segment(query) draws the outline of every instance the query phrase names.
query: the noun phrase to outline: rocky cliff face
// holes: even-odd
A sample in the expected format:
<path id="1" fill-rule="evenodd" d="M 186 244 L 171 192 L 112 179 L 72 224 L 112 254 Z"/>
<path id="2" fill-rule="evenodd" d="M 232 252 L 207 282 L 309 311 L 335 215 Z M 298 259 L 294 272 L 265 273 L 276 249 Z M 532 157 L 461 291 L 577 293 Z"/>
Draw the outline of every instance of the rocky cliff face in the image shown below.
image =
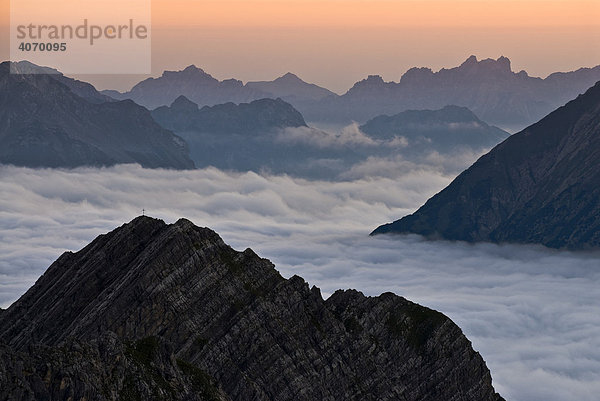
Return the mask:
<path id="1" fill-rule="evenodd" d="M 42 345 L 32 345 L 23 352 L 16 352 L 4 345 L 0 345 L 0 400 L 36 401 L 43 400 L 95 400 L 157 400 L 226 401 L 230 400 L 205 372 L 180 359 L 176 359 L 170 346 L 160 338 L 152 337 L 137 341 L 124 342 L 111 333 L 105 333 L 96 339 L 86 342 L 69 340 L 60 347 L 50 347 Z"/>
<path id="2" fill-rule="evenodd" d="M 33 399 L 20 396 L 26 391 L 47 394 L 69 387 L 76 398 L 97 399 L 217 399 L 248 400 L 502 400 L 492 389 L 490 373 L 480 355 L 476 353 L 458 327 L 443 315 L 390 293 L 368 298 L 355 290 L 339 291 L 326 300 L 300 277 L 282 278 L 271 263 L 248 249 L 240 253 L 225 245 L 216 233 L 183 220 L 171 225 L 142 216 L 108 234 L 100 236 L 80 252 L 63 254 L 26 294 L 0 315 L 0 338 L 6 345 L 0 348 L 0 380 L 12 384 L 5 399 Z M 48 399 L 65 399 L 61 392 Z"/>
<path id="3" fill-rule="evenodd" d="M 193 168 L 194 164 L 189 157 L 187 145 L 182 139 L 157 124 L 146 109 L 129 100 L 120 102 L 101 102 L 102 96 L 90 85 L 67 78 L 55 72 L 47 74 L 10 74 L 11 63 L 0 63 L 0 163 L 31 167 L 57 167 L 104 166 L 122 163 L 137 163 L 150 168 L 160 167 L 180 169 Z M 27 69 L 40 68 L 29 64 L 19 64 L 15 68 Z"/>
<path id="4" fill-rule="evenodd" d="M 553 112 L 539 122 L 512 136 L 496 147 L 455 179 L 452 183 L 413 214 L 376 229 L 373 233 L 412 233 L 455 240 L 530 243 L 537 243 L 556 248 L 587 248 L 600 246 L 600 164 L 600 82 L 584 94 Z"/>

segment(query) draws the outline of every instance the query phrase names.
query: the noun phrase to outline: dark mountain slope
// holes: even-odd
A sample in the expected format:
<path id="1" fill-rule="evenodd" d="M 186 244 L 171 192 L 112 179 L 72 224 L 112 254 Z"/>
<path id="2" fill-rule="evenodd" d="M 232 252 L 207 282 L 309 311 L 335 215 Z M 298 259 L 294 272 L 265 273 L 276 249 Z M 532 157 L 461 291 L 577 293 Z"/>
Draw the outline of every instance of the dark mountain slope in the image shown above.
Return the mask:
<path id="1" fill-rule="evenodd" d="M 57 78 L 57 74 L 9 74 L 10 65 L 6 62 L 0 65 L 0 163 L 32 167 L 50 167 L 103 166 L 121 163 L 138 163 L 146 167 L 193 168 L 193 162 L 189 159 L 187 146 L 183 140 L 156 124 L 147 110 L 131 101 L 93 103 L 76 94 L 70 87 Z M 87 87 L 86 91 L 94 89 Z"/>
<path id="2" fill-rule="evenodd" d="M 459 176 L 446 188 L 432 198 L 414 214 L 378 228 L 373 233 L 413 233 L 454 240 L 535 243 L 557 248 L 600 247 L 600 82 L 584 94 L 553 112 L 539 122 L 512 136 L 492 150 Z"/>
<path id="3" fill-rule="evenodd" d="M 197 227 L 185 219 L 171 225 L 146 217 L 140 217 L 108 234 L 100 236 L 80 252 L 66 253 L 55 262 L 30 290 L 0 316 L 0 338 L 11 347 L 7 352 L 27 353 L 31 343 L 41 343 L 52 349 L 77 341 L 92 344 L 106 333 L 116 333 L 118 340 L 127 344 L 146 343 L 154 338 L 169 345 L 183 370 L 204 372 L 206 380 L 216 382 L 211 388 L 220 388 L 233 400 L 478 400 L 502 400 L 492 389 L 490 374 L 482 359 L 456 325 L 443 315 L 389 293 L 371 299 L 356 291 L 338 291 L 325 302 L 316 287 L 311 288 L 297 275 L 288 280 L 281 277 L 268 260 L 262 259 L 249 249 L 239 253 L 229 247 L 211 230 Z M 165 361 L 150 379 L 157 383 L 170 365 Z M 185 387 L 186 379 L 175 373 L 174 385 Z M 143 375 L 139 380 L 143 389 L 146 381 Z M 117 367 L 128 363 L 115 361 Z"/>

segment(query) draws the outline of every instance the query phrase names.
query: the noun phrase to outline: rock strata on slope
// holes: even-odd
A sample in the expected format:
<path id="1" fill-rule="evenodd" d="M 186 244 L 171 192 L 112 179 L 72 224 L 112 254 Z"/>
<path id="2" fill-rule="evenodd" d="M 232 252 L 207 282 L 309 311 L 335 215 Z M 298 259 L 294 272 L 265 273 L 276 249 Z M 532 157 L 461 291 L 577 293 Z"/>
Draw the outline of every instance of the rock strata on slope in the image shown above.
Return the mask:
<path id="1" fill-rule="evenodd" d="M 135 364 L 135 351 L 127 352 L 127 344 L 143 344 L 154 339 L 169 349 L 152 357 L 140 356 L 149 363 L 131 371 L 139 381 L 131 393 L 143 400 L 162 386 L 179 400 L 193 382 L 189 376 L 201 371 L 212 392 L 234 400 L 471 400 L 502 400 L 492 387 L 490 373 L 483 360 L 457 326 L 444 315 L 390 293 L 369 298 L 354 290 L 338 291 L 325 301 L 316 287 L 311 287 L 299 276 L 283 279 L 269 261 L 261 258 L 249 249 L 239 252 L 227 246 L 217 234 L 183 219 L 172 225 L 146 217 L 139 217 L 130 223 L 99 237 L 81 251 L 62 255 L 36 283 L 33 287 L 0 316 L 0 337 L 7 345 L 3 355 L 24 355 L 25 364 L 4 363 L 11 375 L 25 374 L 28 360 L 57 366 L 58 372 L 75 364 L 72 377 L 90 376 L 99 386 L 106 382 L 114 391 L 100 399 L 123 399 L 122 388 L 104 374 Z M 67 353 L 66 360 L 57 359 L 56 350 L 72 347 L 73 341 L 89 346 L 93 361 L 112 361 L 113 368 L 78 365 L 77 356 Z M 109 349 L 112 355 L 125 355 L 116 360 L 95 354 L 105 336 L 120 344 Z M 32 356 L 32 344 L 42 345 L 49 350 Z M 43 371 L 35 370 L 34 375 L 41 376 Z"/>

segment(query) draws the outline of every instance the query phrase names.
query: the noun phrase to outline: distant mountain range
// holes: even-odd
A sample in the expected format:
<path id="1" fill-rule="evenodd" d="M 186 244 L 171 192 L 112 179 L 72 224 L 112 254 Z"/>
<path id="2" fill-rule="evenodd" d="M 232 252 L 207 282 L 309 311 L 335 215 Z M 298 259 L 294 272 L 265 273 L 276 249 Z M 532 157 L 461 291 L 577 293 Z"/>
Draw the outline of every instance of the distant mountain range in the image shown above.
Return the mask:
<path id="1" fill-rule="evenodd" d="M 114 91 L 104 91 L 103 93 L 115 99 L 132 99 L 137 103 L 151 109 L 165 105 L 169 105 L 182 95 L 200 106 L 211 106 L 226 103 L 243 103 L 264 98 L 281 98 L 289 102 L 293 101 L 302 104 L 312 101 L 316 101 L 324 97 L 334 94 L 326 89 L 305 82 L 293 74 L 289 73 L 273 81 L 257 82 L 250 82 L 245 85 L 240 80 L 232 79 L 220 81 L 193 65 L 191 65 L 181 71 L 165 71 L 160 78 L 149 78 L 137 84 L 129 91 L 125 93 L 121 93 Z"/>
<path id="2" fill-rule="evenodd" d="M 0 163 L 32 167 L 108 166 L 120 163 L 136 163 L 153 168 L 159 167 L 181 169 L 193 168 L 186 142 L 157 124 L 146 109 L 129 100 L 117 102 L 99 93 L 89 84 L 66 77 L 54 70 L 46 69 L 49 74 L 40 74 L 42 68 L 26 62 L 12 65 L 13 72 L 23 72 L 11 74 L 9 62 L 0 63 Z"/>
<path id="3" fill-rule="evenodd" d="M 516 73 L 511 70 L 510 60 L 506 57 L 478 61 L 475 56 L 471 56 L 460 66 L 435 72 L 428 68 L 412 68 L 403 75 L 398 83 L 384 82 L 380 76 L 370 76 L 366 79 L 357 83 L 346 93 L 339 97 L 323 99 L 311 108 L 300 108 L 308 121 L 352 120 L 363 121 L 380 114 L 392 114 L 408 109 L 437 109 L 451 104 L 469 108 L 480 118 L 491 124 L 503 127 L 523 127 L 532 123 L 586 90 L 600 80 L 600 66 L 591 69 L 583 68 L 573 72 L 552 74 L 545 79 L 531 77 L 524 71 Z"/>
<path id="4" fill-rule="evenodd" d="M 324 301 L 318 288 L 309 286 L 301 277 L 282 278 L 269 260 L 259 258 L 250 248 L 240 253 L 227 246 L 217 234 L 206 228 L 200 228 L 183 219 L 171 225 L 143 216 L 96 239 L 79 252 L 65 252 L 23 296 L 0 315 L 0 396 L 8 401 L 61 400 L 89 400 L 306 401 L 322 400 L 503 401 L 493 388 L 487 365 L 458 327 L 447 316 L 390 293 L 368 298 L 356 290 L 339 290 Z"/>
<path id="5" fill-rule="evenodd" d="M 272 81 L 242 83 L 236 80 L 219 81 L 195 66 L 190 66 L 181 71 L 165 71 L 161 77 L 147 79 L 137 84 L 127 93 L 108 91 L 102 92 L 116 99 L 129 98 L 149 108 L 170 104 L 181 94 L 201 106 L 231 102 L 235 103 L 246 102 L 263 98 L 281 98 L 296 107 L 309 122 L 348 124 L 354 121 L 361 123 L 382 114 L 392 115 L 406 110 L 439 109 L 447 105 L 456 105 L 468 108 L 487 123 L 510 129 L 520 129 L 536 121 L 600 81 L 600 66 L 569 72 L 554 73 L 544 79 L 531 77 L 524 71 L 512 72 L 509 58 L 488 59 L 479 61 L 474 55 L 459 66 L 434 72 L 428 68 L 413 68 L 407 71 L 398 82 L 384 82 L 380 76 L 373 75 L 357 83 L 347 92 L 340 96 L 326 89 L 305 82 L 293 74 L 289 73 Z"/>
<path id="6" fill-rule="evenodd" d="M 413 214 L 376 229 L 372 234 L 391 233 L 415 233 L 430 237 L 473 242 L 481 241 L 543 244 L 555 248 L 600 248 L 600 82 L 585 93 L 551 113 L 540 121 L 505 140 L 455 179 L 450 185 L 429 200 Z"/>
<path id="7" fill-rule="evenodd" d="M 129 100 L 118 101 L 96 91 L 92 85 L 66 77 L 54 69 L 21 62 L 11 66 L 21 74 L 8 74 L 9 64 L 4 64 L 2 78 L 5 88 L 0 99 L 0 163 L 32 167 L 105 166 L 122 163 L 138 163 L 145 167 L 188 168 L 212 166 L 222 169 L 277 173 L 309 178 L 332 179 L 356 177 L 354 167 L 373 159 L 402 159 L 425 163 L 430 153 L 455 154 L 465 151 L 479 153 L 490 148 L 508 136 L 506 132 L 486 124 L 465 107 L 449 106 L 439 110 L 406 111 L 392 116 L 379 116 L 360 127 L 356 125 L 325 131 L 307 126 L 302 114 L 289 103 L 281 99 L 264 98 L 246 103 L 229 103 L 201 107 L 183 95 L 178 96 L 171 105 L 158 107 L 151 112 Z M 313 99 L 330 95 L 288 74 L 273 83 L 256 83 L 256 87 L 276 89 L 282 94 L 297 87 L 310 89 L 301 96 Z M 157 80 L 165 84 L 172 76 L 182 78 L 176 72 Z M 200 74 L 197 69 L 189 69 L 184 75 Z"/>
<path id="8" fill-rule="evenodd" d="M 396 158 L 401 156 L 408 160 L 418 160 L 433 152 L 445 154 L 458 153 L 467 150 L 477 152 L 489 149 L 507 137 L 507 133 L 495 127 L 488 126 L 467 109 L 454 106 L 435 111 L 407 111 L 394 116 L 381 116 L 360 127 L 351 127 L 350 132 L 327 132 L 307 126 L 301 114 L 291 105 L 280 99 L 263 99 L 247 103 L 200 107 L 181 95 L 169 106 L 162 106 L 152 111 L 152 115 L 159 124 L 174 131 L 189 143 L 191 156 L 197 167 L 211 166 L 229 170 L 279 173 L 309 178 L 338 179 L 348 174 L 352 167 L 364 162 L 369 158 Z"/>

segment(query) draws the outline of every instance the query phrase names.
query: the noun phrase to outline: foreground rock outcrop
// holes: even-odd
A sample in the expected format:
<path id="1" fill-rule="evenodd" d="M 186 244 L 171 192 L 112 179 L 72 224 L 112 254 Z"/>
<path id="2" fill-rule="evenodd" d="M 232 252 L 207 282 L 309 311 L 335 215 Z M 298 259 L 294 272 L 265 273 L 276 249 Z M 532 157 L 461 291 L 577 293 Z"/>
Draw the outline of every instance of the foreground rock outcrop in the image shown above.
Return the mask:
<path id="1" fill-rule="evenodd" d="M 510 137 L 481 158 L 447 187 L 429 200 L 413 214 L 376 229 L 372 234 L 391 233 L 415 233 L 430 237 L 473 242 L 482 241 L 542 244 L 549 247 L 579 249 L 600 247 L 600 113 L 600 82 L 585 93 L 553 112 L 537 123 Z"/>
<path id="2" fill-rule="evenodd" d="M 0 316 L 0 400 L 59 399 L 116 400 L 120 399 L 325 400 L 502 400 L 492 387 L 490 373 L 483 360 L 457 326 L 444 315 L 390 293 L 370 298 L 354 290 L 338 291 L 325 301 L 318 290 L 296 276 L 287 280 L 280 276 L 272 264 L 249 249 L 239 253 L 225 244 L 217 234 L 183 219 L 172 225 L 146 217 L 141 217 L 99 238 L 77 253 L 65 252 L 25 294 Z"/>

